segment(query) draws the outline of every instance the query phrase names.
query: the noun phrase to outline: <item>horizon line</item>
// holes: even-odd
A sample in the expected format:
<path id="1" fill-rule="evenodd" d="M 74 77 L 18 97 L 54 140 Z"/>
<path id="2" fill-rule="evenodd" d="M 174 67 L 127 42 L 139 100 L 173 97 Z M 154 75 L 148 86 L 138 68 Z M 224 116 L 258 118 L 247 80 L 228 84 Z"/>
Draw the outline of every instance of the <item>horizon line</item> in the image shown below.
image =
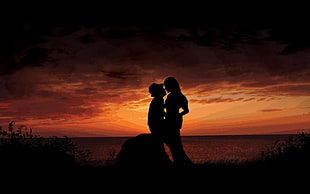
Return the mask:
<path id="1" fill-rule="evenodd" d="M 286 135 L 288 136 L 293 135 L 297 135 L 300 133 L 278 133 L 280 134 L 274 133 L 268 133 L 264 134 L 224 134 L 200 135 L 181 135 L 181 137 L 205 137 L 222 136 L 277 136 Z M 137 135 L 144 134 L 151 134 L 149 133 L 141 133 L 136 135 L 130 136 L 64 136 L 62 137 L 75 138 L 127 138 L 136 137 Z M 53 137 L 52 135 L 51 137 Z"/>

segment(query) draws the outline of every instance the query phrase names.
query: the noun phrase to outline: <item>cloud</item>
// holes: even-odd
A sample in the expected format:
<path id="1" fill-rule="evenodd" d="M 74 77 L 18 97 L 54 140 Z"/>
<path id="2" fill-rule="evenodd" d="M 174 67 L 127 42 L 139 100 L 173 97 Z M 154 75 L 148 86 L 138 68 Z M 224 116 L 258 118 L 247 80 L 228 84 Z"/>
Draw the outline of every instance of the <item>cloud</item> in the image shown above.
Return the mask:
<path id="1" fill-rule="evenodd" d="M 310 87 L 309 83 L 302 83 L 298 84 L 288 84 L 278 85 L 271 87 L 265 88 L 261 90 L 261 93 L 265 93 L 267 95 L 292 96 L 309 96 L 310 94 Z"/>
<path id="2" fill-rule="evenodd" d="M 71 98 L 65 97 L 59 97 L 47 98 L 37 97 L 27 98 L 20 100 L 16 100 L 8 103 L 6 109 L 0 109 L 0 117 L 9 117 L 15 120 L 21 121 L 40 120 L 51 120 L 52 123 L 59 122 L 63 123 L 76 121 L 83 120 L 95 117 L 101 114 L 107 114 L 111 110 L 107 107 L 103 107 L 98 103 L 88 102 L 87 99 L 77 97 L 76 95 Z"/>
<path id="3" fill-rule="evenodd" d="M 263 112 L 276 112 L 284 110 L 285 109 L 263 109 L 259 111 Z"/>
<path id="4" fill-rule="evenodd" d="M 49 50 L 45 48 L 34 47 L 34 48 L 29 49 L 27 52 L 20 60 L 21 65 L 28 65 L 41 66 L 43 62 L 45 62 L 48 58 L 49 54 Z"/>
<path id="5" fill-rule="evenodd" d="M 227 103 L 241 101 L 245 101 L 254 100 L 252 99 L 244 100 L 244 98 L 236 98 L 238 99 L 228 98 L 219 97 L 217 98 L 203 99 L 197 100 L 199 99 L 190 99 L 190 102 L 193 103 L 205 104 L 222 103 Z"/>
<path id="6" fill-rule="evenodd" d="M 125 105 L 130 108 L 137 108 L 139 104 L 148 103 L 146 99 L 149 95 L 147 89 L 151 82 L 162 82 L 166 76 L 175 76 L 179 81 L 186 94 L 191 97 L 190 102 L 203 104 L 256 101 L 267 101 L 278 95 L 289 95 L 293 96 L 310 94 L 309 81 L 310 74 L 308 53 L 301 51 L 287 55 L 280 54 L 286 45 L 275 39 L 267 40 L 273 31 L 255 30 L 251 34 L 249 29 L 242 31 L 241 26 L 231 26 L 231 29 L 210 28 L 205 26 L 163 26 L 132 25 L 128 26 L 93 26 L 67 25 L 58 27 L 46 28 L 48 32 L 38 35 L 36 39 L 45 35 L 43 41 L 37 42 L 31 39 L 29 44 L 24 43 L 16 48 L 20 52 L 1 54 L 7 58 L 0 63 L 2 69 L 1 73 L 0 96 L 2 102 L 9 103 L 11 110 L 6 113 L 2 111 L 2 116 L 12 116 L 60 119 L 66 115 L 73 118 L 77 118 L 95 116 L 107 112 L 110 107 Z M 235 27 L 236 33 L 231 35 L 231 31 Z"/>

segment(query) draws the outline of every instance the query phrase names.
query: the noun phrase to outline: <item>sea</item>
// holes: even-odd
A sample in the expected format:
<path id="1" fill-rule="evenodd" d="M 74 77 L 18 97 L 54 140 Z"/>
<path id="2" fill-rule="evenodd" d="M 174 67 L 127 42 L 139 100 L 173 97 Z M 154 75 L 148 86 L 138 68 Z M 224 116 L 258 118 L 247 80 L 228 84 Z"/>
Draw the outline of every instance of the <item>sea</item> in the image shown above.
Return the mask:
<path id="1" fill-rule="evenodd" d="M 196 163 L 215 162 L 242 162 L 260 158 L 263 149 L 277 141 L 284 141 L 289 139 L 290 134 L 284 134 L 282 135 L 227 135 L 205 136 L 182 136 L 183 148 L 192 161 Z M 113 161 L 121 149 L 123 143 L 131 137 L 79 137 L 70 139 L 77 145 L 80 150 L 90 150 L 90 159 L 96 161 Z M 171 160 L 171 154 L 167 146 L 165 146 L 166 151 Z"/>

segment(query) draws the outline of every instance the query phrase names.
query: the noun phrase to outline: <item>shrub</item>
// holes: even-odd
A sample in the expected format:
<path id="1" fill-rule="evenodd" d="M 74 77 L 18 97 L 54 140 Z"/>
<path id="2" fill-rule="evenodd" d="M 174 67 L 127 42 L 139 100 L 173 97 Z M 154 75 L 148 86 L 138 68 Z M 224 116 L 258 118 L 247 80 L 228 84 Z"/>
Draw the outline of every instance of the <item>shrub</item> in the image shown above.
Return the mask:
<path id="1" fill-rule="evenodd" d="M 309 133 L 301 132 L 296 135 L 292 136 L 289 136 L 288 140 L 282 141 L 277 141 L 274 143 L 270 145 L 265 147 L 265 148 L 262 152 L 262 156 L 264 160 L 270 161 L 283 162 L 287 164 L 299 165 L 300 166 L 309 164 L 310 160 L 310 137 Z"/>
<path id="2" fill-rule="evenodd" d="M 13 121 L 9 123 L 7 131 L 0 127 L 0 166 L 12 167 L 17 168 L 22 165 L 27 165 L 28 167 L 43 168 L 65 167 L 79 165 L 86 161 L 90 155 L 90 151 L 86 150 L 80 150 L 74 142 L 65 136 L 61 138 L 55 136 L 47 138 L 40 137 L 39 135 L 34 135 L 32 129 L 28 129 L 26 126 L 22 126 L 15 130 L 14 128 L 15 122 Z"/>

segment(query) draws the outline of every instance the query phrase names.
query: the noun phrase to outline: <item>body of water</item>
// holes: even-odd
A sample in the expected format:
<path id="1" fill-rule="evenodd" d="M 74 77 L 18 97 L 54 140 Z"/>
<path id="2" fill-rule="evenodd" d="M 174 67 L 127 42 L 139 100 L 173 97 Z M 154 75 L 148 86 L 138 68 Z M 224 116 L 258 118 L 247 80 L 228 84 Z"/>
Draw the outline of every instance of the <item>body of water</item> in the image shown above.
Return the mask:
<path id="1" fill-rule="evenodd" d="M 214 162 L 219 161 L 234 161 L 238 162 L 257 158 L 261 156 L 261 152 L 265 146 L 273 143 L 278 140 L 287 140 L 290 135 L 229 135 L 225 136 L 183 136 L 182 139 L 184 148 L 188 156 L 195 162 L 203 162 L 210 161 Z M 87 149 L 91 151 L 91 159 L 100 160 L 104 161 L 112 158 L 116 156 L 120 150 L 122 145 L 130 137 L 94 137 L 88 138 L 71 138 L 82 150 Z M 165 149 L 171 158 L 171 155 L 168 148 Z"/>

